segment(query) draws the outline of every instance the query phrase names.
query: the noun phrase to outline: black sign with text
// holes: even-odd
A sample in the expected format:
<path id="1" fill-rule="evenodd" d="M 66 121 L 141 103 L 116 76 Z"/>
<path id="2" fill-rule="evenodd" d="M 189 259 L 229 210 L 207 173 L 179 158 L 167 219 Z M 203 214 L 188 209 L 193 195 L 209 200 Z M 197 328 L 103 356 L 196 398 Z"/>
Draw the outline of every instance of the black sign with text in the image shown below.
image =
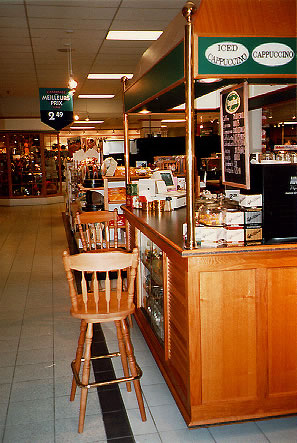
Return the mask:
<path id="1" fill-rule="evenodd" d="M 248 113 L 247 106 L 248 96 L 246 83 L 226 91 L 221 93 L 221 131 L 222 153 L 222 166 L 223 184 L 249 189 L 250 185 L 249 160 L 248 120 Z"/>
<path id="2" fill-rule="evenodd" d="M 73 99 L 71 90 L 67 88 L 39 88 L 40 102 L 40 109 L 41 121 L 56 130 L 60 130 L 67 126 L 73 122 Z"/>

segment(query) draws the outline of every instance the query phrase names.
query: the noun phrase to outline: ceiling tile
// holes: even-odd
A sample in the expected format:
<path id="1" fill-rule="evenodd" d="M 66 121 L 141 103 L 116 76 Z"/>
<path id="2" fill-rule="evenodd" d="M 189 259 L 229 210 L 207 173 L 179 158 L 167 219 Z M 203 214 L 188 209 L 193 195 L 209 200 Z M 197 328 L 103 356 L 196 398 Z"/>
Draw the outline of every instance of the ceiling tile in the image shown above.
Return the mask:
<path id="1" fill-rule="evenodd" d="M 103 30 L 108 29 L 110 22 L 109 20 L 81 20 L 78 18 L 74 19 L 62 18 L 29 18 L 30 27 L 37 29 L 39 28 L 44 29 L 65 29 L 69 30 L 76 29 L 86 29 Z"/>
<path id="2" fill-rule="evenodd" d="M 93 20 L 98 19 L 112 19 L 117 10 L 116 8 L 109 7 L 93 8 L 85 6 L 83 8 L 81 5 L 77 6 L 75 4 L 71 7 L 67 6 L 28 6 L 27 9 L 29 18 L 45 18 L 49 17 L 59 19 L 81 19 L 79 20 L 89 19 Z"/>
<path id="3" fill-rule="evenodd" d="M 162 20 L 156 20 L 148 22 L 145 18 L 146 17 L 142 17 L 142 19 L 134 20 L 114 20 L 111 26 L 110 30 L 158 30 L 158 31 L 162 30 L 166 27 L 167 23 L 165 20 L 161 21 Z"/>
<path id="4" fill-rule="evenodd" d="M 177 14 L 179 12 L 174 9 L 156 9 L 150 8 L 135 7 L 133 10 L 133 15 L 130 8 L 120 8 L 116 15 L 115 20 L 131 20 L 131 15 L 133 18 L 133 20 L 150 21 L 160 21 L 164 20 L 165 23 L 167 23 L 173 19 Z"/>
<path id="5" fill-rule="evenodd" d="M 166 10 L 171 8 L 177 10 L 176 15 L 182 9 L 185 4 L 185 0 L 141 0 L 141 2 L 138 0 L 123 0 L 121 6 L 123 8 L 130 8 L 132 9 L 141 7 L 145 8 L 158 9 L 166 9 Z"/>

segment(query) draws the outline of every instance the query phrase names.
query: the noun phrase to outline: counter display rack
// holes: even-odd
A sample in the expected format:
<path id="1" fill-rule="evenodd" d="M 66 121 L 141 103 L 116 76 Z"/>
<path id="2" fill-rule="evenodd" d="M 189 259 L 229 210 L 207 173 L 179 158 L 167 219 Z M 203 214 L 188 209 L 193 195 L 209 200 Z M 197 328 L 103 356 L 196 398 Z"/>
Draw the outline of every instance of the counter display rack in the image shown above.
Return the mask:
<path id="1" fill-rule="evenodd" d="M 164 297 L 163 274 L 163 255 L 162 250 L 147 237 L 141 233 L 139 242 L 140 252 L 140 290 L 141 308 L 147 318 L 159 341 L 163 344 L 164 342 Z"/>

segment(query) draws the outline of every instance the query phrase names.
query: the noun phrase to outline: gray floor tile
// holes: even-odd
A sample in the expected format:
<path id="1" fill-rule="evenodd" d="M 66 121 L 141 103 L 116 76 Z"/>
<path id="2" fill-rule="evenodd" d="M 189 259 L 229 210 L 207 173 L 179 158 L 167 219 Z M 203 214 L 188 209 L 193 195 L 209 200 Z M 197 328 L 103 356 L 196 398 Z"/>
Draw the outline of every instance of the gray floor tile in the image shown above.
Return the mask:
<path id="1" fill-rule="evenodd" d="M 11 395 L 10 402 L 28 401 L 29 400 L 34 401 L 39 399 L 52 398 L 54 395 L 53 384 L 53 380 L 49 379 L 44 380 L 39 380 L 20 382 L 16 382 L 12 384 Z"/>
<path id="2" fill-rule="evenodd" d="M 45 399 L 41 399 L 32 401 L 25 401 L 10 403 L 8 408 L 7 421 L 7 425 L 9 426 L 27 424 L 36 422 L 40 422 L 48 420 L 54 420 L 54 409 L 53 398 L 49 398 Z"/>
<path id="3" fill-rule="evenodd" d="M 135 443 L 160 443 L 161 441 L 159 434 L 155 433 L 153 434 L 141 435 L 137 435 L 135 438 Z M 171 443 L 174 441 L 175 440 L 171 440 Z"/>
<path id="4" fill-rule="evenodd" d="M 68 360 L 55 360 L 54 367 L 54 373 L 55 379 L 62 377 L 67 377 L 72 378 L 72 371 L 71 366 L 71 362 L 68 358 Z M 73 356 L 72 360 L 74 358 Z"/>
<path id="5" fill-rule="evenodd" d="M 33 340 L 31 336 L 21 336 L 19 346 L 19 352 L 21 351 L 45 349 L 52 349 L 53 347 L 53 335 L 49 334 L 45 335 L 41 335 L 37 334 L 39 335 L 35 335 Z"/>
<path id="6" fill-rule="evenodd" d="M 2 382 L 3 383 L 9 383 L 12 381 L 14 373 L 14 367 L 0 367 L 0 379 Z"/>
<path id="7" fill-rule="evenodd" d="M 217 443 L 267 443 L 268 439 L 264 435 L 254 422 L 245 422 L 247 423 L 242 423 L 226 425 L 213 427 L 209 427 L 209 431 Z"/>
<path id="8" fill-rule="evenodd" d="M 30 324 L 24 325 L 21 332 L 21 336 L 24 337 L 30 336 L 31 337 L 35 337 L 35 335 L 52 335 L 53 333 L 53 326 L 51 322 L 46 321 L 44 322 L 35 322 Z"/>
<path id="9" fill-rule="evenodd" d="M 297 416 L 292 416 L 290 417 L 285 417 L 260 421 L 256 421 L 256 423 L 271 443 L 297 443 Z"/>
<path id="10" fill-rule="evenodd" d="M 16 364 L 17 366 L 21 365 L 32 364 L 41 363 L 45 363 L 52 364 L 53 362 L 53 349 L 51 348 L 46 348 L 42 349 L 36 349 L 24 350 L 20 350 L 17 355 L 17 359 Z M 31 341 L 34 341 L 33 337 Z"/>
<path id="11" fill-rule="evenodd" d="M 18 443 L 22 442 L 31 443 L 55 443 L 54 423 L 53 419 L 40 422 L 9 426 L 6 427 L 3 443 Z"/>
<path id="12" fill-rule="evenodd" d="M 160 371 L 156 365 L 154 366 L 143 366 L 141 367 L 143 374 L 141 380 L 141 384 L 142 386 L 149 385 L 165 383 L 165 381 Z"/>
<path id="13" fill-rule="evenodd" d="M 78 427 L 78 418 L 72 418 L 60 420 L 61 419 L 56 420 L 55 424 L 56 434 L 56 443 L 73 443 L 77 442 L 81 443 L 85 443 L 106 442 L 106 437 L 103 420 L 101 416 L 97 415 L 90 415 L 85 417 L 84 432 L 79 435 L 77 431 Z"/>
<path id="14" fill-rule="evenodd" d="M 55 397 L 66 396 L 69 398 L 71 390 L 72 378 L 70 374 L 69 376 L 63 377 L 59 377 L 55 378 L 54 383 L 54 393 Z"/>
<path id="15" fill-rule="evenodd" d="M 138 408 L 136 409 L 131 409 L 127 410 L 127 413 L 132 431 L 134 435 L 134 436 L 150 434 L 154 434 L 157 433 L 157 429 L 155 425 L 151 415 L 148 408 L 144 409 L 146 410 L 147 421 L 143 422 L 141 418 L 139 409 Z"/>
<path id="16" fill-rule="evenodd" d="M 0 342 L 0 352 L 3 353 L 15 351 L 16 352 L 18 347 L 19 339 L 18 337 L 11 338 L 9 339 L 5 339 L 1 337 Z"/>
<path id="17" fill-rule="evenodd" d="M 0 406 L 0 426 L 4 425 L 6 420 L 7 414 L 8 405 L 6 404 L 1 403 Z"/>
<path id="18" fill-rule="evenodd" d="M 55 398 L 55 412 L 56 416 L 60 419 L 70 418 L 79 416 L 80 398 L 80 389 L 78 389 L 76 396 L 74 401 L 70 401 L 68 396 L 61 396 Z M 88 394 L 86 413 L 86 415 L 102 415 L 98 397 L 97 392 L 93 392 Z"/>
<path id="19" fill-rule="evenodd" d="M 160 383 L 162 384 L 148 385 L 143 385 L 142 388 L 145 398 L 149 406 L 159 406 L 163 405 L 174 404 L 175 406 L 175 402 L 169 389 L 165 383 Z"/>
<path id="20" fill-rule="evenodd" d="M 53 379 L 53 363 L 39 363 L 37 364 L 21 365 L 15 367 L 14 382 L 34 380 L 47 379 Z"/>
<path id="21" fill-rule="evenodd" d="M 203 428 L 197 429 L 185 429 L 175 430 L 164 432 L 160 432 L 162 443 L 197 443 L 195 442 L 204 443 L 215 443 L 213 438 L 207 429 Z"/>
<path id="22" fill-rule="evenodd" d="M 170 405 L 154 406 L 150 407 L 150 411 L 153 417 L 156 427 L 159 432 L 166 431 L 182 429 L 186 429 L 187 426 L 183 418 L 176 405 L 172 405 L 168 404 Z"/>
<path id="23" fill-rule="evenodd" d="M 7 384 L 0 384 L 0 407 L 1 409 L 1 404 L 8 405 L 9 397 L 10 397 L 11 385 L 10 383 L 5 383 Z"/>
<path id="24" fill-rule="evenodd" d="M 120 385 L 119 383 L 120 391 L 121 395 L 126 409 L 134 409 L 138 408 L 138 404 L 134 388 L 133 384 L 132 382 L 131 392 L 128 392 L 126 388 L 126 384 L 125 383 L 121 383 Z M 144 402 L 146 404 L 145 398 L 143 396 Z"/>
<path id="25" fill-rule="evenodd" d="M 0 367 L 14 366 L 16 361 L 16 349 L 15 351 L 1 352 L 0 353 Z"/>

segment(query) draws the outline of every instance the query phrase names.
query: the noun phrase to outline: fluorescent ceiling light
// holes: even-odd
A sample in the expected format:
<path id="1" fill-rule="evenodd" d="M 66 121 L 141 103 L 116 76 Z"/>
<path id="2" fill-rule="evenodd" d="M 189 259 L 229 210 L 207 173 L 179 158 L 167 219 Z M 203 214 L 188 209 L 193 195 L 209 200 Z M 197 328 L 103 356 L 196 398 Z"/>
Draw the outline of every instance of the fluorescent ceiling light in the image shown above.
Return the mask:
<path id="1" fill-rule="evenodd" d="M 297 124 L 297 122 L 295 121 L 290 121 L 292 122 L 289 121 L 287 122 L 283 122 L 284 124 L 289 125 L 293 125 Z"/>
<path id="2" fill-rule="evenodd" d="M 185 122 L 185 119 L 170 119 L 166 120 L 161 120 L 162 123 L 174 123 Z"/>
<path id="3" fill-rule="evenodd" d="M 88 74 L 88 79 L 95 79 L 93 80 L 102 79 L 121 79 L 122 77 L 126 77 L 130 80 L 133 76 L 133 74 L 128 74 L 110 73 L 112 74 L 104 73 L 90 73 L 92 74 Z"/>
<path id="4" fill-rule="evenodd" d="M 108 40 L 157 40 L 162 33 L 162 31 L 109 31 L 106 38 Z"/>
<path id="5" fill-rule="evenodd" d="M 99 124 L 105 122 L 102 120 L 87 120 L 89 121 L 83 120 L 77 120 L 79 121 L 75 121 L 74 123 L 78 123 L 91 124 Z"/>
<path id="6" fill-rule="evenodd" d="M 222 80 L 222 78 L 200 78 L 202 79 L 197 79 L 196 82 L 201 83 L 213 83 L 218 82 Z"/>
<path id="7" fill-rule="evenodd" d="M 77 98 L 82 98 L 99 99 L 109 99 L 114 98 L 114 95 L 110 94 L 81 94 L 77 96 L 79 97 Z"/>
<path id="8" fill-rule="evenodd" d="M 82 127 L 76 126 L 71 126 L 70 129 L 95 129 L 95 127 L 93 126 L 80 126 Z"/>

